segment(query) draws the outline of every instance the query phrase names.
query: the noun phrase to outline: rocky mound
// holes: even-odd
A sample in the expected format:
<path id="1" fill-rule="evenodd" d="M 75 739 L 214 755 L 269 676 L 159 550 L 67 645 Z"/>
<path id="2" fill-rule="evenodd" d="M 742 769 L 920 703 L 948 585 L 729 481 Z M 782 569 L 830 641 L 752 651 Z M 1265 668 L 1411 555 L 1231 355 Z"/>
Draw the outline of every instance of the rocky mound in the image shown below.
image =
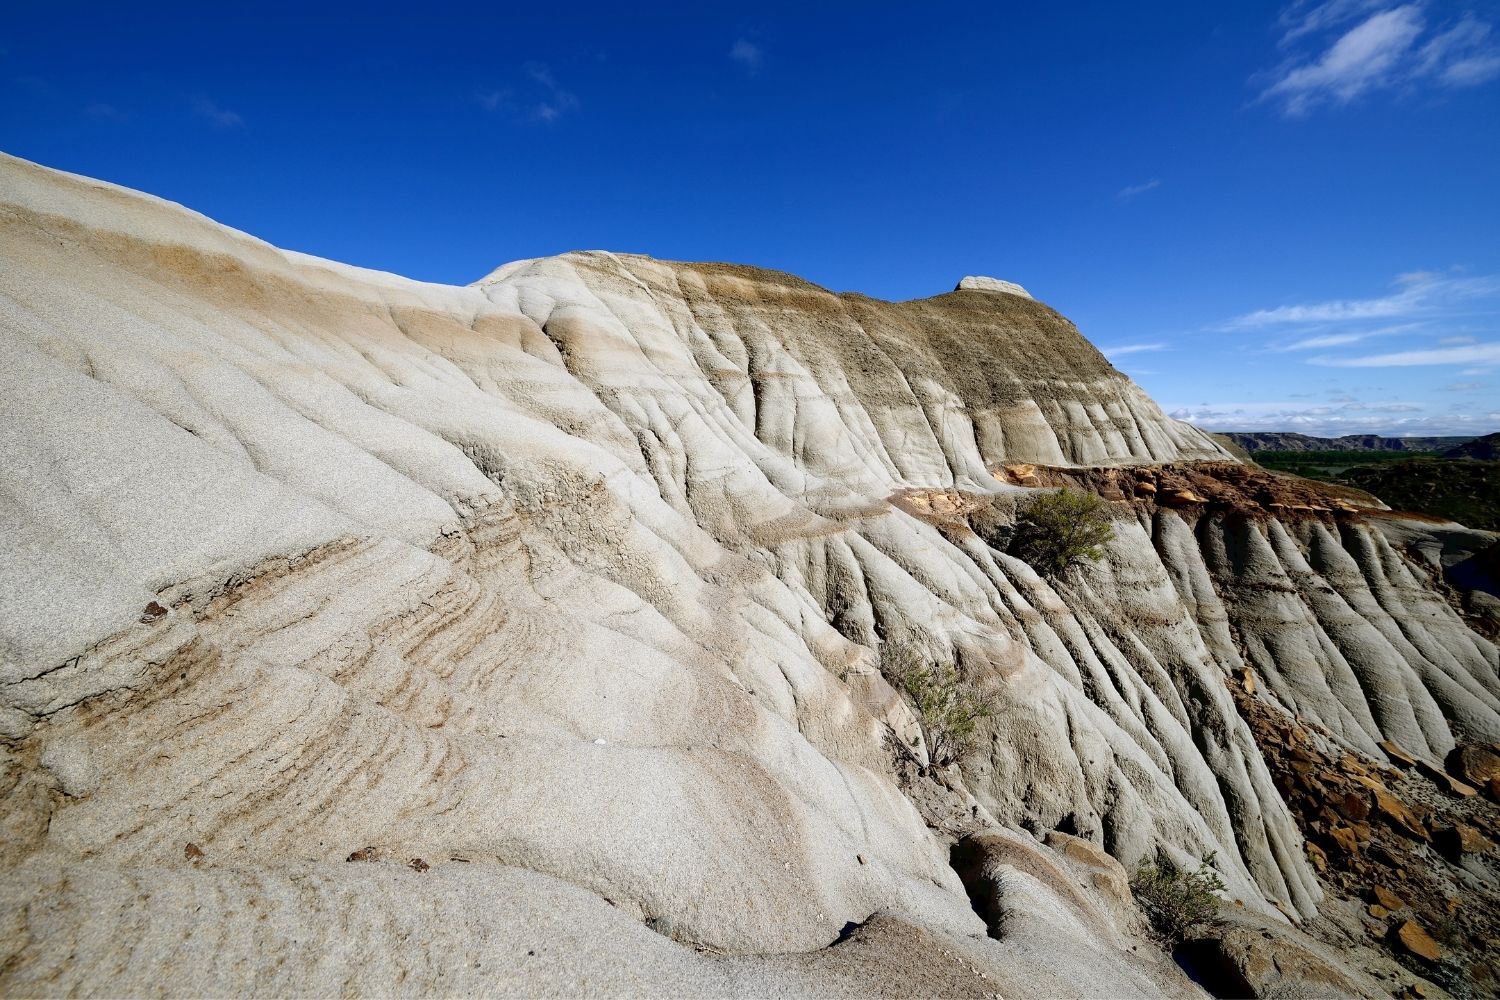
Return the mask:
<path id="1" fill-rule="evenodd" d="M 264 993 L 1185 995 L 1196 988 L 1145 939 L 1124 875 L 1158 848 L 1186 861 L 1212 852 L 1248 936 L 1315 932 L 1329 888 L 1237 692 L 1253 676 L 1257 702 L 1301 719 L 1369 768 L 1391 763 L 1383 743 L 1438 764 L 1459 745 L 1500 741 L 1500 652 L 1463 619 L 1420 552 L 1430 529 L 1361 498 L 1270 487 L 1195 428 L 1170 420 L 1053 310 L 1025 296 L 974 287 L 903 304 L 835 293 L 775 272 L 592 252 L 514 263 L 465 288 L 425 284 L 287 253 L 152 198 L 8 159 L 0 162 L 0 428 L 7 523 L 0 574 L 0 785 L 5 787 L 0 982 L 7 993 Z M 1043 578 L 1003 548 L 1017 507 L 1062 476 L 1114 500 L 1114 538 L 1100 562 L 1060 581 Z M 892 665 L 947 664 L 990 712 L 956 767 L 933 767 Z M 1303 934 L 1308 961 L 1352 993 L 1381 990 Z"/>
<path id="2" fill-rule="evenodd" d="M 1454 459 L 1464 459 L 1490 461 L 1500 460 L 1500 432 L 1484 436 L 1454 447 L 1443 453 L 1443 458 Z"/>

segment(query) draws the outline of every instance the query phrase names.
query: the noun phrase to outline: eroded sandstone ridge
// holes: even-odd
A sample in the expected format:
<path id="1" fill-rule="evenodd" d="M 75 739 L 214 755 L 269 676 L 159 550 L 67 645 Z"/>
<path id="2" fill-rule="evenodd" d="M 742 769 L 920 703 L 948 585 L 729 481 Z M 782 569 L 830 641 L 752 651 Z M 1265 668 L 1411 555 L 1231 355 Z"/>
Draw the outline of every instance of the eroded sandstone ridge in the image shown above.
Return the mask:
<path id="1" fill-rule="evenodd" d="M 1439 763 L 1462 741 L 1500 741 L 1500 653 L 1455 611 L 1423 553 L 1486 540 L 1381 513 L 1369 498 L 1260 497 L 1213 439 L 1168 417 L 1050 308 L 987 278 L 930 299 L 892 304 L 752 268 L 593 252 L 509 264 L 468 288 L 425 284 L 285 252 L 157 199 L 6 158 L 0 162 L 0 503 L 6 522 L 0 571 L 0 783 L 5 790 L 0 984 L 6 993 L 362 993 L 1184 995 L 1196 988 L 1143 939 L 1124 873 L 1159 846 L 1184 861 L 1215 853 L 1244 934 L 1275 934 L 1350 994 L 1386 990 L 1311 936 L 1324 892 L 1295 816 L 1237 699 L 1253 677 L 1258 704 L 1314 727 L 1329 747 L 1386 767 L 1388 746 Z M 1102 563 L 1054 584 L 1002 550 L 1016 503 L 1065 473 L 1115 502 L 1115 537 Z M 945 774 L 926 767 L 912 714 L 881 672 L 894 650 L 956 666 L 992 708 L 977 749 Z"/>

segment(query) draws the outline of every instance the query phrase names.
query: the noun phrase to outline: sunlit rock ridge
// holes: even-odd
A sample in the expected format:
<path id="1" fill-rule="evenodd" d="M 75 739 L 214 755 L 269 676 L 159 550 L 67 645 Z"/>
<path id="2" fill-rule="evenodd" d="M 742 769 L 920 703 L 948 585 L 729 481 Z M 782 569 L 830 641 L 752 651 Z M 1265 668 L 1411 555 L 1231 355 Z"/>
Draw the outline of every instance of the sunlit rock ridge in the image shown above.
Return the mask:
<path id="1" fill-rule="evenodd" d="M 1314 917 L 1323 896 L 1297 826 L 1233 697 L 1244 690 L 1316 727 L 1331 746 L 1383 764 L 1382 740 L 1438 761 L 1461 739 L 1500 740 L 1500 655 L 1435 589 L 1413 549 L 1432 526 L 1313 503 L 1218 504 L 1168 481 L 1191 463 L 1238 468 L 1210 436 L 1168 417 L 1056 312 L 1008 282 L 967 277 L 953 293 L 894 304 L 755 268 L 590 251 L 508 264 L 468 287 L 427 284 L 283 251 L 154 197 L 7 158 L 0 162 L 0 658 L 4 826 L 0 984 L 6 993 L 712 994 L 1185 995 L 1197 989 L 1146 943 L 1124 874 L 1160 846 L 1184 861 L 1215 851 L 1230 895 L 1269 927 Z M 1105 559 L 1056 584 L 1006 553 L 994 529 L 1049 471 L 1087 470 L 1117 510 Z M 993 709 L 976 748 L 945 776 L 924 771 L 913 714 L 881 673 L 894 650 L 953 665 Z M 949 853 L 958 839 L 983 847 L 1004 919 L 975 908 Z"/>

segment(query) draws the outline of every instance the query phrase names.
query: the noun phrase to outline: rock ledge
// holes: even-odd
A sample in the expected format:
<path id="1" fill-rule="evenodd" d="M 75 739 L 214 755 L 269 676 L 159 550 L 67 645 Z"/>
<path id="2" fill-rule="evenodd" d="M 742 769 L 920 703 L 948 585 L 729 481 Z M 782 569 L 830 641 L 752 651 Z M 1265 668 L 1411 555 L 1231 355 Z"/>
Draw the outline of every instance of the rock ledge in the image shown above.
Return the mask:
<path id="1" fill-rule="evenodd" d="M 1031 299 L 1034 298 L 1025 288 L 1018 284 L 987 276 L 965 276 L 958 284 L 954 290 L 972 290 L 1005 293 Z"/>

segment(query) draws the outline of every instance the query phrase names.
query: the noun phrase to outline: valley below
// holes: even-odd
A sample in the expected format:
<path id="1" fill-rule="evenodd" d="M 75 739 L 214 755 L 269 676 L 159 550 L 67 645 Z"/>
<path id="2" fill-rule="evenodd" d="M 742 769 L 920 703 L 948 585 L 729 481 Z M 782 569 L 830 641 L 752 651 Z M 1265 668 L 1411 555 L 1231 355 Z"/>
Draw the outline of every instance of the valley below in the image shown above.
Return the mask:
<path id="1" fill-rule="evenodd" d="M 1254 461 L 1267 468 L 1350 487 L 1376 496 L 1393 508 L 1492 531 L 1500 530 L 1500 460 L 1450 456 L 1441 452 L 1263 451 L 1254 452 Z"/>

